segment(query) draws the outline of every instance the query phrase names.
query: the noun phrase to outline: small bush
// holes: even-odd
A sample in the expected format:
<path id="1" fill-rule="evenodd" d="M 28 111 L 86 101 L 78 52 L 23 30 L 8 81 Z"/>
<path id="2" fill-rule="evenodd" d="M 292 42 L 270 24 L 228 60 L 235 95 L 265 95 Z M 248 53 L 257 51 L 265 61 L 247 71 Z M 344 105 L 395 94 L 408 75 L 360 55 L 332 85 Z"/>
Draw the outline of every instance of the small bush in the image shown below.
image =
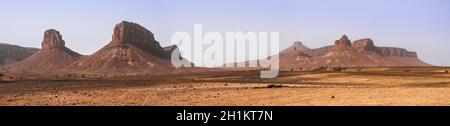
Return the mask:
<path id="1" fill-rule="evenodd" d="M 341 72 L 346 69 L 342 67 L 336 67 L 332 69 L 334 70 L 333 71 L 337 72 Z"/>
<path id="2" fill-rule="evenodd" d="M 408 73 L 412 71 L 410 70 L 404 70 L 404 72 L 408 72 Z"/>
<path id="3" fill-rule="evenodd" d="M 323 71 L 327 69 L 326 67 L 321 67 L 313 69 L 313 72 L 318 72 Z"/>
<path id="4" fill-rule="evenodd" d="M 444 73 L 448 73 L 448 70 L 445 70 Z"/>
<path id="5" fill-rule="evenodd" d="M 268 88 L 282 88 L 283 86 L 279 84 L 280 85 L 273 84 L 271 84 L 266 87 Z"/>

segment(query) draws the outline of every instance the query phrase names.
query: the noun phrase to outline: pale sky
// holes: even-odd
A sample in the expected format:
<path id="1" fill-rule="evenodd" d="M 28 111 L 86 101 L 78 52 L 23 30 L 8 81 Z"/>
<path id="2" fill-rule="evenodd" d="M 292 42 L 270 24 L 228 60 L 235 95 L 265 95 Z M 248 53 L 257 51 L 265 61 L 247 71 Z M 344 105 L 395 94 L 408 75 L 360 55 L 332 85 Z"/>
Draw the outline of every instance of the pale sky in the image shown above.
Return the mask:
<path id="1" fill-rule="evenodd" d="M 154 33 L 156 38 L 164 46 L 170 45 L 171 36 L 176 32 L 183 31 L 192 32 L 194 24 L 203 24 L 205 31 L 230 32 L 237 31 L 280 32 L 281 42 L 281 50 L 289 46 L 294 41 L 302 41 L 307 47 L 316 48 L 333 44 L 334 40 L 346 33 L 352 40 L 369 37 L 373 39 L 378 46 L 392 46 L 405 48 L 409 50 L 418 52 L 420 58 L 426 62 L 436 65 L 450 66 L 450 48 L 450 0 L 444 0 L 299 0 L 38 0 L 3 0 L 0 6 L 0 43 L 7 43 L 30 47 L 40 47 L 44 30 L 52 28 L 60 31 L 68 47 L 77 52 L 87 55 L 91 54 L 107 44 L 111 39 L 113 29 L 116 24 L 123 20 L 139 23 Z"/>

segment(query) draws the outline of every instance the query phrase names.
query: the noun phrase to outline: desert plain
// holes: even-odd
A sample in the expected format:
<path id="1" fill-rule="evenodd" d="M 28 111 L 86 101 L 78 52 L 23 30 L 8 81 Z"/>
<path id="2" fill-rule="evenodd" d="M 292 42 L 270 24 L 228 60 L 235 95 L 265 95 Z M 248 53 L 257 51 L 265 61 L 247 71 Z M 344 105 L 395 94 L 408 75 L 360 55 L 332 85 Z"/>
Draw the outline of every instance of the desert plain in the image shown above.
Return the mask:
<path id="1" fill-rule="evenodd" d="M 0 105 L 13 106 L 134 106 L 445 106 L 450 105 L 450 68 L 444 67 L 376 67 L 372 68 L 346 68 L 342 70 L 325 69 L 312 71 L 281 71 L 278 78 L 268 79 L 261 79 L 257 70 L 240 71 L 219 71 L 191 73 L 185 73 L 165 75 L 138 75 L 123 77 L 98 77 L 82 75 L 57 75 L 37 76 L 28 80 L 0 81 Z M 8 75 L 3 76 L 26 76 L 24 75 Z"/>

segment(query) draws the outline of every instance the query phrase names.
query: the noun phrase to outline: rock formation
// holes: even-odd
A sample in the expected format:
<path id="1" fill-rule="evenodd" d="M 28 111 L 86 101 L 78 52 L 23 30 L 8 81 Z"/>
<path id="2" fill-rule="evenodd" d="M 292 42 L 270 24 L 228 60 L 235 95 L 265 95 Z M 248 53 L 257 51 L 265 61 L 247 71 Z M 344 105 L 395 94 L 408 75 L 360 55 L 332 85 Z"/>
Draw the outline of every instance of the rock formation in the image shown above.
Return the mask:
<path id="1" fill-rule="evenodd" d="M 115 28 L 114 27 L 114 32 L 110 46 L 115 46 L 125 44 L 130 44 L 143 50 L 153 55 L 163 58 L 168 58 L 168 55 L 166 55 L 163 49 L 160 45 L 158 41 L 155 40 L 154 35 L 153 33 L 138 24 L 130 22 L 124 21 L 120 22 L 122 23 L 117 24 Z"/>
<path id="2" fill-rule="evenodd" d="M 371 39 L 368 38 L 364 39 L 358 40 L 354 42 L 353 47 L 359 51 L 371 51 L 376 53 L 382 56 L 388 56 L 393 57 L 391 56 L 402 57 L 406 57 L 417 58 L 417 53 L 408 51 L 406 49 L 390 47 L 376 47 Z"/>
<path id="3" fill-rule="evenodd" d="M 44 39 L 42 43 L 42 49 L 46 49 L 59 48 L 64 48 L 65 46 L 65 42 L 62 38 L 62 37 L 59 32 L 53 29 L 48 29 L 50 30 L 45 31 L 44 35 Z"/>
<path id="4" fill-rule="evenodd" d="M 293 45 L 286 50 L 280 53 L 280 66 L 282 70 L 296 70 L 304 68 L 332 67 L 370 67 L 393 66 L 431 66 L 417 58 L 416 52 L 411 52 L 401 48 L 387 47 L 377 47 L 372 40 L 368 38 L 355 41 L 353 45 L 346 35 L 345 35 L 340 38 L 342 39 L 337 40 L 333 46 L 328 46 L 316 49 L 300 50 L 292 50 Z M 298 45 L 295 42 L 294 45 Z"/>
<path id="5" fill-rule="evenodd" d="M 32 55 L 24 60 L 20 62 L 11 65 L 6 68 L 13 72 L 24 72 L 43 73 L 56 72 L 57 69 L 63 68 L 70 64 L 78 59 L 81 55 L 65 47 L 65 42 L 59 32 L 53 29 L 48 29 L 50 30 L 45 31 L 42 43 L 42 49 Z"/>
<path id="6" fill-rule="evenodd" d="M 335 47 L 340 48 L 346 48 L 351 46 L 351 42 L 346 35 L 343 35 L 340 40 L 336 40 L 335 43 Z"/>
<path id="7" fill-rule="evenodd" d="M 152 74 L 172 72 L 178 70 L 172 66 L 170 55 L 175 51 L 177 47 L 173 46 L 162 48 L 157 40 L 155 40 L 153 33 L 138 24 L 130 22 L 124 21 L 116 25 L 112 39 L 110 43 L 90 56 L 82 59 L 72 64 L 69 68 L 81 72 L 97 73 L 120 74 L 139 74 L 143 73 L 148 74 Z"/>
<path id="8" fill-rule="evenodd" d="M 288 53 L 294 51 L 306 51 L 311 49 L 309 48 L 302 43 L 303 42 L 295 41 L 297 42 L 293 42 L 295 43 L 286 49 L 280 52 L 282 53 L 279 54 Z"/>
<path id="9" fill-rule="evenodd" d="M 406 50 L 406 49 L 390 47 L 379 47 L 380 53 L 380 55 L 385 56 L 396 57 L 394 56 L 399 57 L 407 57 L 416 58 L 418 57 L 416 52 L 411 52 Z"/>
<path id="10" fill-rule="evenodd" d="M 379 53 L 380 53 L 380 50 L 376 47 L 375 47 L 374 43 L 371 39 L 367 38 L 365 39 L 361 39 L 354 42 L 353 45 L 354 48 L 361 52 L 364 51 L 373 51 Z"/>

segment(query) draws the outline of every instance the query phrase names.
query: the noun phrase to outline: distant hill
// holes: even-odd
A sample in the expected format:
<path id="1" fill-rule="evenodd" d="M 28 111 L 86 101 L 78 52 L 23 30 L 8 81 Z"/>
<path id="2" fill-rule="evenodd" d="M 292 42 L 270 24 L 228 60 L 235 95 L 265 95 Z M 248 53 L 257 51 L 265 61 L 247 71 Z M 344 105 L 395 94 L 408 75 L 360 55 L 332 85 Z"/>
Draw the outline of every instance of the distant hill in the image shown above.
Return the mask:
<path id="1" fill-rule="evenodd" d="M 15 45 L 0 43 L 0 66 L 3 66 L 15 63 L 23 60 L 40 50 L 37 48 L 33 48 L 23 47 Z"/>
<path id="2" fill-rule="evenodd" d="M 340 40 L 336 40 L 334 45 L 315 49 L 302 49 L 294 50 L 290 49 L 299 45 L 298 43 L 294 43 L 294 45 L 290 47 L 286 50 L 280 53 L 280 69 L 285 70 L 295 70 L 307 68 L 328 67 L 368 67 L 391 66 L 432 66 L 418 59 L 416 52 L 407 51 L 406 49 L 391 47 L 377 47 L 371 39 L 363 39 L 351 42 L 345 34 Z"/>

